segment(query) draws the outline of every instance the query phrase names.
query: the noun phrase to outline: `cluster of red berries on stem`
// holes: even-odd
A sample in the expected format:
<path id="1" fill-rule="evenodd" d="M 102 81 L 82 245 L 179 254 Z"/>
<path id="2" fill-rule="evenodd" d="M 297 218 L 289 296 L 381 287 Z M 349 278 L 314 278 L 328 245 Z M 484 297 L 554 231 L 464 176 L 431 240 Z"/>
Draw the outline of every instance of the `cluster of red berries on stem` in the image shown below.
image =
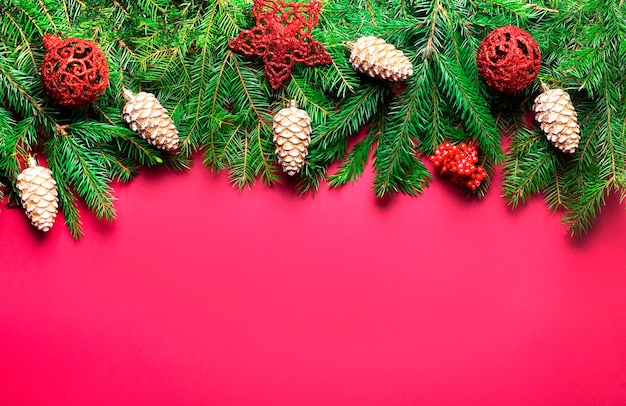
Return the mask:
<path id="1" fill-rule="evenodd" d="M 478 153 L 476 145 L 472 143 L 463 143 L 459 145 L 453 145 L 449 142 L 445 142 L 438 147 L 434 154 L 428 158 L 433 163 L 438 174 L 447 177 L 454 183 L 461 186 L 465 186 L 475 191 L 487 175 L 483 167 L 475 164 L 478 162 Z"/>

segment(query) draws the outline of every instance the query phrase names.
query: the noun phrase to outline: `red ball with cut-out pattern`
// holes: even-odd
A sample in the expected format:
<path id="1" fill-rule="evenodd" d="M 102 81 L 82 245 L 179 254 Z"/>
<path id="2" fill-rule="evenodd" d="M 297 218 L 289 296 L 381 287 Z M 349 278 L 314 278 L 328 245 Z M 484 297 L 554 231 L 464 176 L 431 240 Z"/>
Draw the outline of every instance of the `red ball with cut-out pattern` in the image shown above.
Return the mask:
<path id="1" fill-rule="evenodd" d="M 49 95 L 61 105 L 71 107 L 80 107 L 93 102 L 103 93 L 108 83 L 109 74 L 107 61 L 104 54 L 92 41 L 76 38 L 62 39 L 55 35 L 45 34 L 42 41 L 46 53 L 43 59 L 41 70 L 42 83 Z"/>
<path id="2" fill-rule="evenodd" d="M 513 25 L 508 25 L 496 29 L 489 33 L 480 43 L 477 55 L 477 64 L 478 70 L 484 81 L 493 89 L 509 94 L 525 89 L 533 82 L 539 71 L 541 63 L 541 56 L 537 41 L 526 31 Z"/>

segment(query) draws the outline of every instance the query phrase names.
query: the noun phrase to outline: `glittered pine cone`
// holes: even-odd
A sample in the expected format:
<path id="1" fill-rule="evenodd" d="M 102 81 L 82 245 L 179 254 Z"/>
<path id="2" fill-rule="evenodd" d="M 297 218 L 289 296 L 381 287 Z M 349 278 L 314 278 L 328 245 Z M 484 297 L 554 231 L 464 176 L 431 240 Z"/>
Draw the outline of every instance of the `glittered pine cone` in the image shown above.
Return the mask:
<path id="1" fill-rule="evenodd" d="M 535 40 L 527 31 L 511 25 L 494 29 L 480 43 L 477 55 L 477 67 L 482 78 L 491 88 L 509 94 L 525 89 L 533 82 L 539 71 L 541 63 L 541 56 L 539 48 Z"/>
<path id="2" fill-rule="evenodd" d="M 311 126 L 311 120 L 306 110 L 298 109 L 294 100 L 292 100 L 289 107 L 281 109 L 273 118 L 273 139 L 276 146 L 275 153 L 279 162 L 284 170 L 288 175 L 292 176 L 299 172 L 308 153 L 308 147 L 310 143 L 312 129 Z"/>
<path id="3" fill-rule="evenodd" d="M 535 117 L 548 140 L 562 151 L 568 153 L 573 153 L 578 146 L 580 138 L 580 130 L 577 121 L 577 114 L 567 92 L 561 88 L 549 89 L 545 86 L 542 86 L 543 91 L 535 100 L 533 107 L 535 113 Z"/>
<path id="4" fill-rule="evenodd" d="M 43 86 L 50 96 L 63 106 L 74 107 L 80 107 L 93 102 L 103 93 L 108 84 L 108 65 L 104 54 L 92 41 L 76 38 L 69 38 L 64 40 L 54 35 L 45 34 L 43 38 L 43 45 L 46 51 L 42 63 L 41 74 Z"/>
<path id="5" fill-rule="evenodd" d="M 403 81 L 412 75 L 413 71 L 411 63 L 404 53 L 388 43 L 383 39 L 372 36 L 365 36 L 358 39 L 356 43 L 350 43 L 347 45 L 351 48 L 350 61 L 354 69 L 369 76 L 390 81 Z"/>
<path id="6" fill-rule="evenodd" d="M 25 169 L 18 175 L 16 185 L 19 192 L 19 196 L 26 214 L 34 226 L 40 230 L 46 232 L 50 230 L 54 223 L 58 212 L 58 191 L 50 169 L 38 165 L 35 158 L 31 157 L 28 161 L 29 167 Z"/>
<path id="7" fill-rule="evenodd" d="M 173 121 L 166 110 L 152 93 L 142 92 L 136 94 L 125 88 L 122 93 L 126 103 L 123 108 L 123 117 L 131 129 L 148 142 L 156 147 L 164 150 L 168 152 L 174 152 L 178 149 L 179 143 L 179 137 L 178 132 Z"/>

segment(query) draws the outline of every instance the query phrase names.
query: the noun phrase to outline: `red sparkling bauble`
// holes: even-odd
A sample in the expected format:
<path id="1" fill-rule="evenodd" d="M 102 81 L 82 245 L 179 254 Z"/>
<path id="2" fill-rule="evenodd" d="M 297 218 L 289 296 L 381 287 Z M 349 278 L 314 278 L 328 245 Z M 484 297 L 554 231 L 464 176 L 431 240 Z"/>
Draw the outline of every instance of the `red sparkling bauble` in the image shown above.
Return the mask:
<path id="1" fill-rule="evenodd" d="M 477 62 L 478 70 L 485 82 L 491 87 L 496 90 L 509 94 L 522 90 L 531 84 L 537 75 L 541 64 L 541 56 L 539 48 L 533 37 L 526 31 L 517 27 L 509 25 L 494 30 L 485 37 L 480 44 L 477 55 Z"/>
<path id="2" fill-rule="evenodd" d="M 428 158 L 434 164 L 436 172 L 441 176 L 448 177 L 452 182 L 458 185 L 467 187 L 475 191 L 487 175 L 482 166 L 475 165 L 478 161 L 478 154 L 476 145 L 463 143 L 459 145 L 453 145 L 449 142 L 445 142 L 438 147 L 434 154 Z"/>
<path id="3" fill-rule="evenodd" d="M 256 19 L 256 26 L 249 30 L 243 30 L 238 37 L 228 42 L 229 47 L 248 56 L 257 56 L 262 57 L 265 65 L 264 71 L 270 80 L 270 85 L 276 90 L 291 74 L 291 69 L 296 62 L 311 66 L 323 64 L 329 64 L 333 61 L 321 43 L 312 38 L 311 31 L 318 21 L 318 14 L 321 8 L 321 1 L 317 0 L 304 4 L 289 3 L 282 0 L 254 0 L 253 13 Z"/>
<path id="4" fill-rule="evenodd" d="M 104 54 L 92 41 L 76 38 L 69 38 L 64 40 L 51 34 L 45 34 L 42 41 L 46 52 L 42 64 L 41 75 L 44 88 L 60 105 L 72 107 L 80 107 L 95 101 L 104 91 L 108 83 L 108 65 Z"/>

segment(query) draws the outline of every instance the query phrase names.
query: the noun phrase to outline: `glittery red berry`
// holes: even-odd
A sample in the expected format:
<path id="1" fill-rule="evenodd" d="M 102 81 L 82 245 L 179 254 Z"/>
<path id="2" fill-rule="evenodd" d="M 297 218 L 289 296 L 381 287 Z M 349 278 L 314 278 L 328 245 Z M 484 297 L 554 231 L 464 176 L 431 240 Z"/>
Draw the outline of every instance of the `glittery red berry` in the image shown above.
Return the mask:
<path id="1" fill-rule="evenodd" d="M 541 63 L 541 56 L 539 48 L 535 40 L 527 31 L 511 25 L 507 25 L 494 30 L 485 37 L 480 44 L 477 55 L 477 65 L 479 73 L 487 84 L 494 89 L 509 94 L 522 90 L 530 85 L 538 74 Z"/>
<path id="2" fill-rule="evenodd" d="M 41 73 L 44 88 L 59 104 L 71 107 L 80 107 L 95 101 L 104 91 L 108 83 L 108 65 L 104 54 L 92 41 L 76 38 L 69 38 L 64 40 L 51 34 L 45 34 L 43 38 L 43 45 L 46 51 L 42 64 Z"/>
<path id="3" fill-rule="evenodd" d="M 433 164 L 437 173 L 441 176 L 447 177 L 454 183 L 458 185 L 467 187 L 475 191 L 487 175 L 482 166 L 476 166 L 478 159 L 477 154 L 477 148 L 475 144 L 469 144 L 463 143 L 459 145 L 452 145 L 448 142 L 440 145 L 434 153 L 428 158 Z"/>

